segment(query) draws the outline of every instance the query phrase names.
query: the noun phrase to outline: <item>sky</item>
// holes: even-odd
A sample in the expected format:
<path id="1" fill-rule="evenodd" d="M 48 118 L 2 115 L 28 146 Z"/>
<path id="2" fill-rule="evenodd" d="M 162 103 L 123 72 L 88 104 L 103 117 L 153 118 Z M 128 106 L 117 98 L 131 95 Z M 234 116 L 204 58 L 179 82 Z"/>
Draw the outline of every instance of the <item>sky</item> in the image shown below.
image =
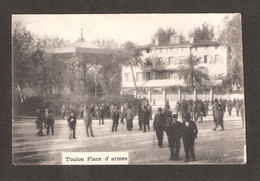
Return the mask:
<path id="1" fill-rule="evenodd" d="M 178 34 L 182 33 L 187 37 L 190 31 L 192 31 L 195 27 L 199 26 L 205 22 L 214 27 L 216 36 L 217 39 L 219 29 L 223 28 L 223 20 L 225 16 L 231 17 L 235 14 L 222 14 L 224 13 L 212 14 L 208 14 L 98 14 L 56 15 L 43 15 L 39 14 L 35 15 L 32 14 L 28 15 L 17 14 L 12 16 L 12 22 L 21 21 L 29 31 L 41 37 L 45 35 L 50 36 L 57 36 L 66 40 L 69 40 L 71 43 L 77 40 L 81 34 L 81 28 L 83 31 L 83 35 L 86 40 L 90 42 L 98 38 L 101 39 L 113 39 L 120 44 L 130 40 L 140 45 L 150 44 L 152 35 L 156 32 L 159 27 L 167 28 L 168 27 L 174 28 Z"/>

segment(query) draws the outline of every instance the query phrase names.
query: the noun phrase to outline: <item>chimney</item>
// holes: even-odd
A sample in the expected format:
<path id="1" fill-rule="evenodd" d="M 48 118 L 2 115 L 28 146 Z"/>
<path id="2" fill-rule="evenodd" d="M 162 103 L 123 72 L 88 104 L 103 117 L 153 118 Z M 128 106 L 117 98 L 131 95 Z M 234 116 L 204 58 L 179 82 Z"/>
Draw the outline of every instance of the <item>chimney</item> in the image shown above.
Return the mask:
<path id="1" fill-rule="evenodd" d="M 189 42 L 191 45 L 194 41 L 193 42 L 193 37 L 191 37 L 189 38 Z"/>

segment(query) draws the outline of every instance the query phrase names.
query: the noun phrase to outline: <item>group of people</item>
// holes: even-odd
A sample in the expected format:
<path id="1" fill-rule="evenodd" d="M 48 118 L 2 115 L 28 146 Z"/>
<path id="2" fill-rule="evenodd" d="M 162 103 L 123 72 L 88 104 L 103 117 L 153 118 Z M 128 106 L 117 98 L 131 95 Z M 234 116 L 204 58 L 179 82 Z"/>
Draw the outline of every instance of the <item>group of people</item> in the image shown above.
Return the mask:
<path id="1" fill-rule="evenodd" d="M 76 137 L 75 130 L 77 122 L 77 117 L 83 118 L 86 128 L 86 133 L 88 137 L 95 137 L 92 128 L 92 119 L 99 119 L 99 125 L 103 125 L 105 117 L 113 120 L 111 131 L 116 132 L 118 128 L 119 121 L 124 125 L 126 120 L 126 127 L 128 131 L 132 131 L 133 127 L 133 120 L 135 116 L 138 116 L 138 122 L 139 130 L 143 130 L 143 132 L 150 131 L 150 120 L 153 120 L 153 127 L 155 131 L 158 142 L 158 146 L 162 149 L 164 131 L 166 132 L 170 149 L 170 160 L 179 160 L 180 144 L 182 138 L 185 152 L 185 162 L 192 160 L 196 160 L 194 149 L 195 141 L 197 137 L 198 131 L 196 124 L 196 122 L 200 123 L 203 122 L 203 117 L 208 116 L 209 105 L 212 107 L 212 112 L 213 120 L 215 124 L 214 130 L 215 132 L 220 125 L 220 131 L 224 131 L 224 114 L 227 110 L 230 117 L 233 108 L 236 108 L 237 117 L 241 113 L 243 125 L 244 128 L 244 101 L 237 99 L 227 101 L 224 99 L 216 99 L 212 101 L 204 100 L 206 101 L 198 100 L 195 101 L 191 100 L 178 101 L 175 107 L 176 115 L 172 112 L 169 103 L 165 104 L 164 108 L 159 107 L 153 119 L 152 116 L 152 107 L 148 101 L 141 101 L 137 104 L 128 103 L 120 106 L 104 104 L 96 104 L 98 105 L 91 104 L 82 106 L 83 113 L 70 109 L 70 113 L 67 120 L 70 130 L 69 139 L 77 139 Z M 49 128 L 53 136 L 54 134 L 54 121 L 53 110 L 41 108 L 37 110 L 37 118 L 36 123 L 39 130 L 37 135 L 44 136 L 43 132 L 43 128 L 47 129 L 46 135 L 49 135 Z M 64 112 L 62 111 L 62 117 L 64 117 Z M 179 116 L 180 120 L 177 120 Z"/>
<path id="2" fill-rule="evenodd" d="M 39 130 L 37 133 L 38 136 L 46 136 L 43 133 L 43 129 L 46 128 L 47 130 L 46 135 L 49 135 L 49 131 L 51 128 L 51 134 L 54 135 L 54 123 L 55 123 L 54 119 L 54 115 L 52 110 L 45 109 L 42 107 L 38 109 L 37 108 L 36 115 L 36 119 L 35 124 L 37 125 L 37 129 Z"/>
<path id="3" fill-rule="evenodd" d="M 170 149 L 170 160 L 179 160 L 180 144 L 181 138 L 183 141 L 185 153 L 185 162 L 191 161 L 190 160 L 190 156 L 194 162 L 196 159 L 194 150 L 195 138 L 197 137 L 198 131 L 197 127 L 195 122 L 192 121 L 190 115 L 185 113 L 182 117 L 182 121 L 178 121 L 178 114 L 172 114 L 171 109 L 170 111 L 170 106 L 166 105 L 163 110 L 161 107 L 158 108 L 157 113 L 154 117 L 153 127 L 154 127 L 158 141 L 158 146 L 162 149 L 164 131 L 166 132 Z"/>

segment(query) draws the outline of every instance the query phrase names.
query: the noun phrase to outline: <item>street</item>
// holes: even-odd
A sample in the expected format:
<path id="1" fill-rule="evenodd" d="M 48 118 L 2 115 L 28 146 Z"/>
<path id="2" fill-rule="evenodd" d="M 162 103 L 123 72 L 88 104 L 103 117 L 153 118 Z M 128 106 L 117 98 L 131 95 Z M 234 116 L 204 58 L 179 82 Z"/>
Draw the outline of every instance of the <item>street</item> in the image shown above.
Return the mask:
<path id="1" fill-rule="evenodd" d="M 76 135 L 77 139 L 73 140 L 69 140 L 69 131 L 68 124 L 66 119 L 55 119 L 55 136 L 44 136 L 40 137 L 36 135 L 37 131 L 35 121 L 35 119 L 24 119 L 13 122 L 12 142 L 13 150 L 13 163 L 19 165 L 60 165 L 62 152 L 129 152 L 129 164 L 137 165 L 150 164 L 217 164 L 221 163 L 228 164 L 244 164 L 245 138 L 245 132 L 242 126 L 241 116 L 237 117 L 233 109 L 233 116 L 229 117 L 226 112 L 224 120 L 225 131 L 213 131 L 214 124 L 211 115 L 204 117 L 204 123 L 197 123 L 198 131 L 198 137 L 195 141 L 195 147 L 196 161 L 192 162 L 184 163 L 184 150 L 182 141 L 181 140 L 180 161 L 170 161 L 170 152 L 166 132 L 164 135 L 163 148 L 158 148 L 156 137 L 153 145 L 154 132 L 152 128 L 150 132 L 144 133 L 138 130 L 138 122 L 137 117 L 134 118 L 133 131 L 127 131 L 125 124 L 119 124 L 117 132 L 111 132 L 112 124 L 112 120 L 105 120 L 105 125 L 98 125 L 98 120 L 93 120 L 93 128 L 95 137 L 87 137 L 84 123 L 82 119 L 77 120 L 76 131 Z M 150 121 L 151 129 L 153 121 Z M 46 128 L 43 133 L 46 134 Z"/>

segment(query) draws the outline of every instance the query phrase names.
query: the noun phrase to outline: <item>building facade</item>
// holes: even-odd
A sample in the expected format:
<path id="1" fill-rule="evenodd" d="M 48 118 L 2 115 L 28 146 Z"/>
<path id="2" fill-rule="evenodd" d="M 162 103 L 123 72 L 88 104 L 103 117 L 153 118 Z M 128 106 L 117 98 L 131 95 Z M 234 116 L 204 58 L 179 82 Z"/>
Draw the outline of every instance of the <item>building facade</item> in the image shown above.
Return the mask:
<path id="1" fill-rule="evenodd" d="M 178 74 L 173 71 L 178 70 L 179 66 L 183 64 L 183 60 L 188 57 L 192 53 L 196 57 L 200 58 L 200 66 L 204 66 L 208 69 L 208 73 L 211 80 L 216 80 L 218 76 L 223 76 L 227 75 L 227 49 L 223 45 L 218 42 L 205 42 L 193 43 L 192 39 L 188 42 L 180 43 L 180 36 L 172 36 L 170 43 L 171 44 L 162 46 L 158 45 L 151 45 L 140 47 L 142 54 L 142 63 L 138 66 L 134 66 L 133 70 L 136 81 L 137 87 L 144 88 L 160 88 L 172 86 L 177 85 L 185 85 L 185 81 L 182 79 L 180 79 Z M 134 88 L 133 76 L 132 75 L 131 68 L 124 66 L 122 69 L 122 91 L 127 90 Z"/>

